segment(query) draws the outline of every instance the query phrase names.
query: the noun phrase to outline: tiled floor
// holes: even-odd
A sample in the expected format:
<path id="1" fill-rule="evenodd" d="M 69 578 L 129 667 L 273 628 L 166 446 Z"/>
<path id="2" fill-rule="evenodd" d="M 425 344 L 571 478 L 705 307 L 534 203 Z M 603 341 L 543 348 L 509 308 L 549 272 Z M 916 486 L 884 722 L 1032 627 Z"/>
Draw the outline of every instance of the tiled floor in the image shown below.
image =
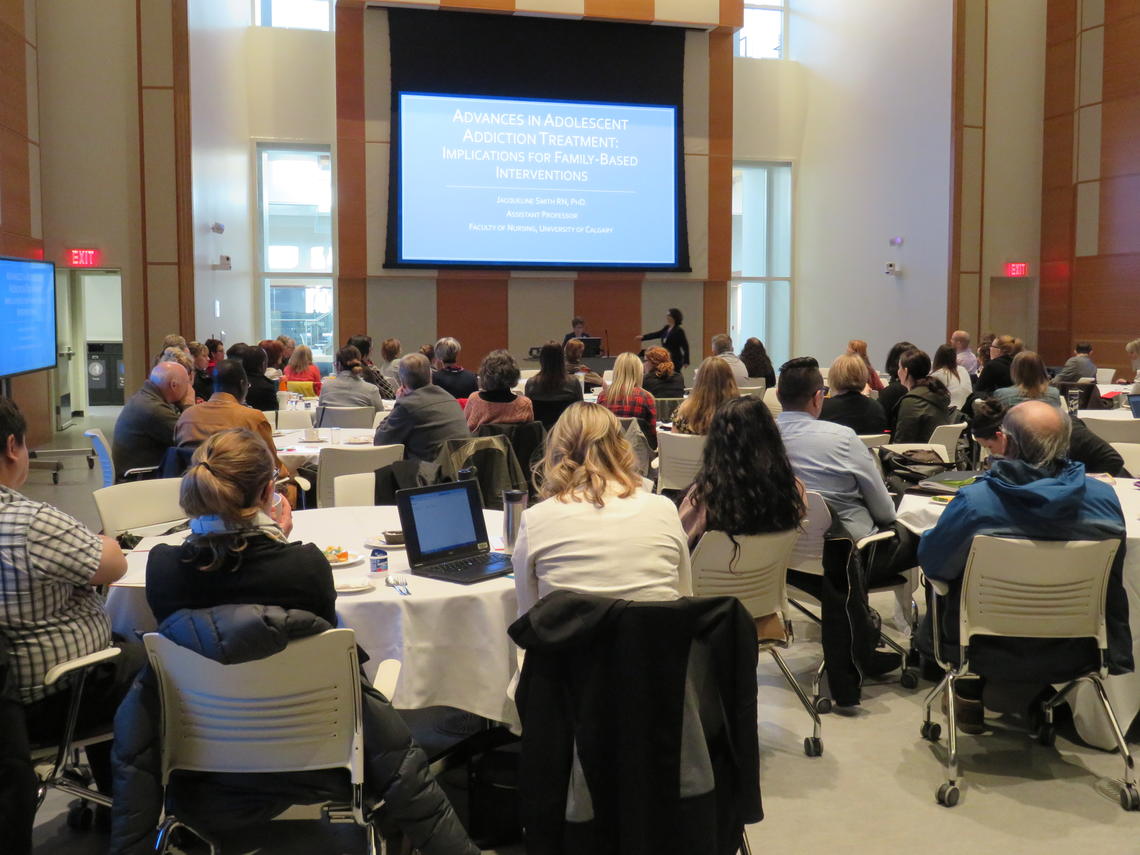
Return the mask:
<path id="1" fill-rule="evenodd" d="M 959 744 L 965 784 L 961 804 L 952 810 L 937 806 L 933 793 L 941 780 L 945 741 L 935 747 L 919 738 L 922 691 L 905 691 L 895 681 L 867 688 L 862 706 L 851 715 L 832 714 L 824 717 L 824 756 L 810 759 L 803 754 L 802 739 L 811 732 L 808 718 L 770 660 L 764 658 L 758 670 L 762 783 L 766 819 L 748 830 L 753 852 L 823 853 L 920 851 L 925 855 L 968 852 L 1037 855 L 1083 850 L 1101 853 L 1140 852 L 1140 813 L 1125 814 L 1117 803 L 1117 783 L 1123 768 L 1119 756 L 1078 745 L 1063 728 L 1055 748 L 1039 747 L 1022 732 L 991 732 L 979 737 L 964 736 Z M 248 829 L 225 840 L 225 852 L 276 855 L 362 852 L 362 838 L 355 829 L 302 822 L 278 822 L 270 828 Z M 91 525 L 97 525 L 89 491 L 100 483 L 80 459 L 72 459 L 56 488 L 46 474 L 33 472 L 26 493 L 53 502 Z M 62 822 L 67 800 L 53 794 L 39 817 L 36 838 L 38 855 L 95 855 L 106 851 L 106 836 L 72 833 Z M 797 623 L 798 640 L 787 658 L 792 669 L 806 682 L 821 649 L 812 627 Z M 875 602 L 883 613 L 890 613 L 890 602 Z M 501 852 L 521 855 L 521 847 Z"/>

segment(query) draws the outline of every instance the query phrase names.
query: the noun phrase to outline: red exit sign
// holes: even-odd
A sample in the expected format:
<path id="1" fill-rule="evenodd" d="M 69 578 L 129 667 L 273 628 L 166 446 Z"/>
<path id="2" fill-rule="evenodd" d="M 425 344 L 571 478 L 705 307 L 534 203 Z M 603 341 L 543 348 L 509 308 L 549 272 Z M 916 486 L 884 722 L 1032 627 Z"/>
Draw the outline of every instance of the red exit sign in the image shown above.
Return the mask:
<path id="1" fill-rule="evenodd" d="M 1027 277 L 1029 274 L 1029 266 L 1027 262 L 1011 262 L 1005 264 L 1005 276 L 1012 278 Z"/>
<path id="2" fill-rule="evenodd" d="M 65 250 L 66 264 L 71 267 L 91 268 L 100 266 L 101 260 L 101 252 L 95 249 L 74 248 Z"/>

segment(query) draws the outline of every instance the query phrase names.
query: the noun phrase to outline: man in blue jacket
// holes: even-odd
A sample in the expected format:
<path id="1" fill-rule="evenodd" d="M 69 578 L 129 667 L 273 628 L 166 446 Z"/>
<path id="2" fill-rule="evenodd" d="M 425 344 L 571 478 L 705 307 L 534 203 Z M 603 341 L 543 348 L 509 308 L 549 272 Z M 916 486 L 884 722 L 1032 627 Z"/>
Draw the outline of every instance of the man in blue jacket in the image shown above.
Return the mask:
<path id="1" fill-rule="evenodd" d="M 992 535 L 1047 540 L 1117 540 L 1121 543 L 1112 567 L 1107 591 L 1106 616 L 1109 673 L 1125 673 L 1133 670 L 1132 644 L 1128 621 L 1128 603 L 1122 583 L 1125 523 L 1118 498 L 1111 485 L 1086 477 L 1084 465 L 1067 459 L 1072 424 L 1062 410 L 1040 401 L 1029 401 L 1011 408 L 1001 424 L 1006 443 L 1005 452 L 976 483 L 961 489 L 945 510 L 937 525 L 922 536 L 917 555 L 926 577 L 951 584 L 940 615 L 944 655 L 957 662 L 961 581 L 974 535 Z M 1042 687 L 1097 659 L 1094 640 L 980 638 L 971 645 L 970 660 L 972 671 L 1021 683 L 1034 683 Z M 958 701 L 966 725 L 981 730 L 980 696 L 963 684 Z M 930 651 L 931 636 L 929 621 L 920 636 L 920 645 Z"/>

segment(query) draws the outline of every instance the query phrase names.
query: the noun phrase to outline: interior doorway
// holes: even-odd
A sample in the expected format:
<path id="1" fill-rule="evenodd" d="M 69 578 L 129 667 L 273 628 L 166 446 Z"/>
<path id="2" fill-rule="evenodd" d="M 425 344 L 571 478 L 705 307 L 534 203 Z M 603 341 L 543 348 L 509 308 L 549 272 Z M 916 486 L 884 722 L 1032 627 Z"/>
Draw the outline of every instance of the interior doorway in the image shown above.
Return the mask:
<path id="1" fill-rule="evenodd" d="M 57 269 L 57 314 L 58 362 L 53 377 L 56 431 L 68 428 L 76 417 L 82 417 L 94 406 L 118 406 L 124 404 L 125 380 L 123 353 L 122 288 L 120 270 Z"/>

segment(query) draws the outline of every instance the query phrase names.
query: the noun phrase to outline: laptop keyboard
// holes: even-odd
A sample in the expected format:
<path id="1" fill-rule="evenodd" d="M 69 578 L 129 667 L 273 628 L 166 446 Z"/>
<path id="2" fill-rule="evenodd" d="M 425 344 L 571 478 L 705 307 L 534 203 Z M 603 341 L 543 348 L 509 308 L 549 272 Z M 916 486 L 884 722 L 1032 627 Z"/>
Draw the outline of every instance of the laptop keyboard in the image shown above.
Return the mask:
<path id="1" fill-rule="evenodd" d="M 426 569 L 430 569 L 434 572 L 449 573 L 457 573 L 473 567 L 484 566 L 496 560 L 494 555 L 490 554 L 485 554 L 433 565 Z"/>

